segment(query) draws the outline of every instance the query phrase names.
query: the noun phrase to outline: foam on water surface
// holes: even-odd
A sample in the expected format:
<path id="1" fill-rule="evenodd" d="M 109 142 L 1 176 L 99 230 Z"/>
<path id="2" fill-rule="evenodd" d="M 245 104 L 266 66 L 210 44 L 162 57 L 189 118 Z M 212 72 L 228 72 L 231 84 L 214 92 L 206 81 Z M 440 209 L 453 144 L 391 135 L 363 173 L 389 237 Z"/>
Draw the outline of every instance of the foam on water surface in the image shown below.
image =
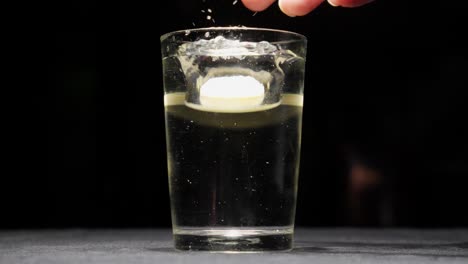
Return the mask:
<path id="1" fill-rule="evenodd" d="M 196 41 L 183 44 L 179 49 L 179 56 L 211 56 L 232 57 L 237 56 L 260 55 L 264 55 L 272 53 L 278 50 L 275 46 L 266 41 L 256 42 L 250 42 L 233 39 L 228 39 L 222 36 L 218 36 L 209 40 L 203 39 Z"/>

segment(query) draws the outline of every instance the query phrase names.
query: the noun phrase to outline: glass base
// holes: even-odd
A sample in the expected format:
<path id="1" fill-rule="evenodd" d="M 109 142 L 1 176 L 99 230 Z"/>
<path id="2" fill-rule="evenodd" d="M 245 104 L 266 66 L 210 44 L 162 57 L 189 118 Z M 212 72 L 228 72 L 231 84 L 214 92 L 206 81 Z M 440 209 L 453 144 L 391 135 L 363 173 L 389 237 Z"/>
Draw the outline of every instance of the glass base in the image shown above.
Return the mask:
<path id="1" fill-rule="evenodd" d="M 293 245 L 293 227 L 237 227 L 215 228 L 187 227 L 180 227 L 174 228 L 174 235 L 175 249 L 180 250 L 209 251 L 233 253 L 244 252 L 273 251 L 287 251 L 292 249 Z"/>

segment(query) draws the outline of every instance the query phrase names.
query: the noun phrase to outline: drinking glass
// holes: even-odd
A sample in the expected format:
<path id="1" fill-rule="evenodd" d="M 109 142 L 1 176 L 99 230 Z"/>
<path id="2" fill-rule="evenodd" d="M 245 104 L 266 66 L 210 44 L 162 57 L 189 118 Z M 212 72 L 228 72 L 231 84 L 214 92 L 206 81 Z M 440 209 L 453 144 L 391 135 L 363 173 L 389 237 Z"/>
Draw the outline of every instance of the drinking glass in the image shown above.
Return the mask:
<path id="1" fill-rule="evenodd" d="M 161 37 L 167 154 L 173 233 L 175 248 L 181 250 L 201 250 L 229 252 L 290 250 L 293 245 L 293 238 L 300 151 L 306 48 L 306 37 L 296 33 L 269 29 L 232 27 L 184 30 L 166 34 Z"/>

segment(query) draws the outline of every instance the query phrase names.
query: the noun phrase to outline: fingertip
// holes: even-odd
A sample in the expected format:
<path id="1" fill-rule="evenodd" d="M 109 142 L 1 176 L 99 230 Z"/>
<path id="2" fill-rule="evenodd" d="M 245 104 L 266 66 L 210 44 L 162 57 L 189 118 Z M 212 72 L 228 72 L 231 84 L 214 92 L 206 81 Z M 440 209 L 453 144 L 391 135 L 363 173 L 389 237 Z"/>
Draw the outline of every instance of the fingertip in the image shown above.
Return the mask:
<path id="1" fill-rule="evenodd" d="M 334 2 L 337 0 L 328 0 L 328 3 L 332 6 L 336 7 L 339 6 L 337 3 Z"/>
<path id="2" fill-rule="evenodd" d="M 249 9 L 256 12 L 264 11 L 266 9 L 276 1 L 277 0 L 242 0 L 243 4 Z"/>
<path id="3" fill-rule="evenodd" d="M 290 12 L 290 9 L 289 11 L 287 4 L 285 8 L 284 6 L 284 4 L 283 0 L 278 0 L 278 4 L 281 11 L 285 14 L 290 17 L 296 17 L 296 15 Z"/>
<path id="4" fill-rule="evenodd" d="M 324 0 L 279 0 L 278 2 L 279 6 L 282 11 L 282 12 L 291 17 L 299 16 L 303 16 L 309 13 L 320 5 Z"/>
<path id="5" fill-rule="evenodd" d="M 373 0 L 328 0 L 328 3 L 333 6 L 350 7 L 358 7 L 369 3 L 375 1 Z"/>

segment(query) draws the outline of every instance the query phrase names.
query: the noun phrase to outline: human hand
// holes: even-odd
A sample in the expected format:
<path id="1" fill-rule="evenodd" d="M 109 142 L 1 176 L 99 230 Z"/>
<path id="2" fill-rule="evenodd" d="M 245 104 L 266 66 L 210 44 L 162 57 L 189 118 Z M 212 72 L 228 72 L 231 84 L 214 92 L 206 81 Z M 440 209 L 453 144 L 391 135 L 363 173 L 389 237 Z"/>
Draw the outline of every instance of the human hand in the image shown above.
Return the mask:
<path id="1" fill-rule="evenodd" d="M 292 17 L 297 16 L 303 16 L 307 14 L 313 10 L 326 0 L 278 0 L 279 7 L 285 14 Z M 275 2 L 277 0 L 242 0 L 242 1 L 246 7 L 253 11 L 263 11 Z M 329 4 L 334 6 L 351 7 L 357 7 L 368 3 L 374 0 L 328 0 Z"/>

